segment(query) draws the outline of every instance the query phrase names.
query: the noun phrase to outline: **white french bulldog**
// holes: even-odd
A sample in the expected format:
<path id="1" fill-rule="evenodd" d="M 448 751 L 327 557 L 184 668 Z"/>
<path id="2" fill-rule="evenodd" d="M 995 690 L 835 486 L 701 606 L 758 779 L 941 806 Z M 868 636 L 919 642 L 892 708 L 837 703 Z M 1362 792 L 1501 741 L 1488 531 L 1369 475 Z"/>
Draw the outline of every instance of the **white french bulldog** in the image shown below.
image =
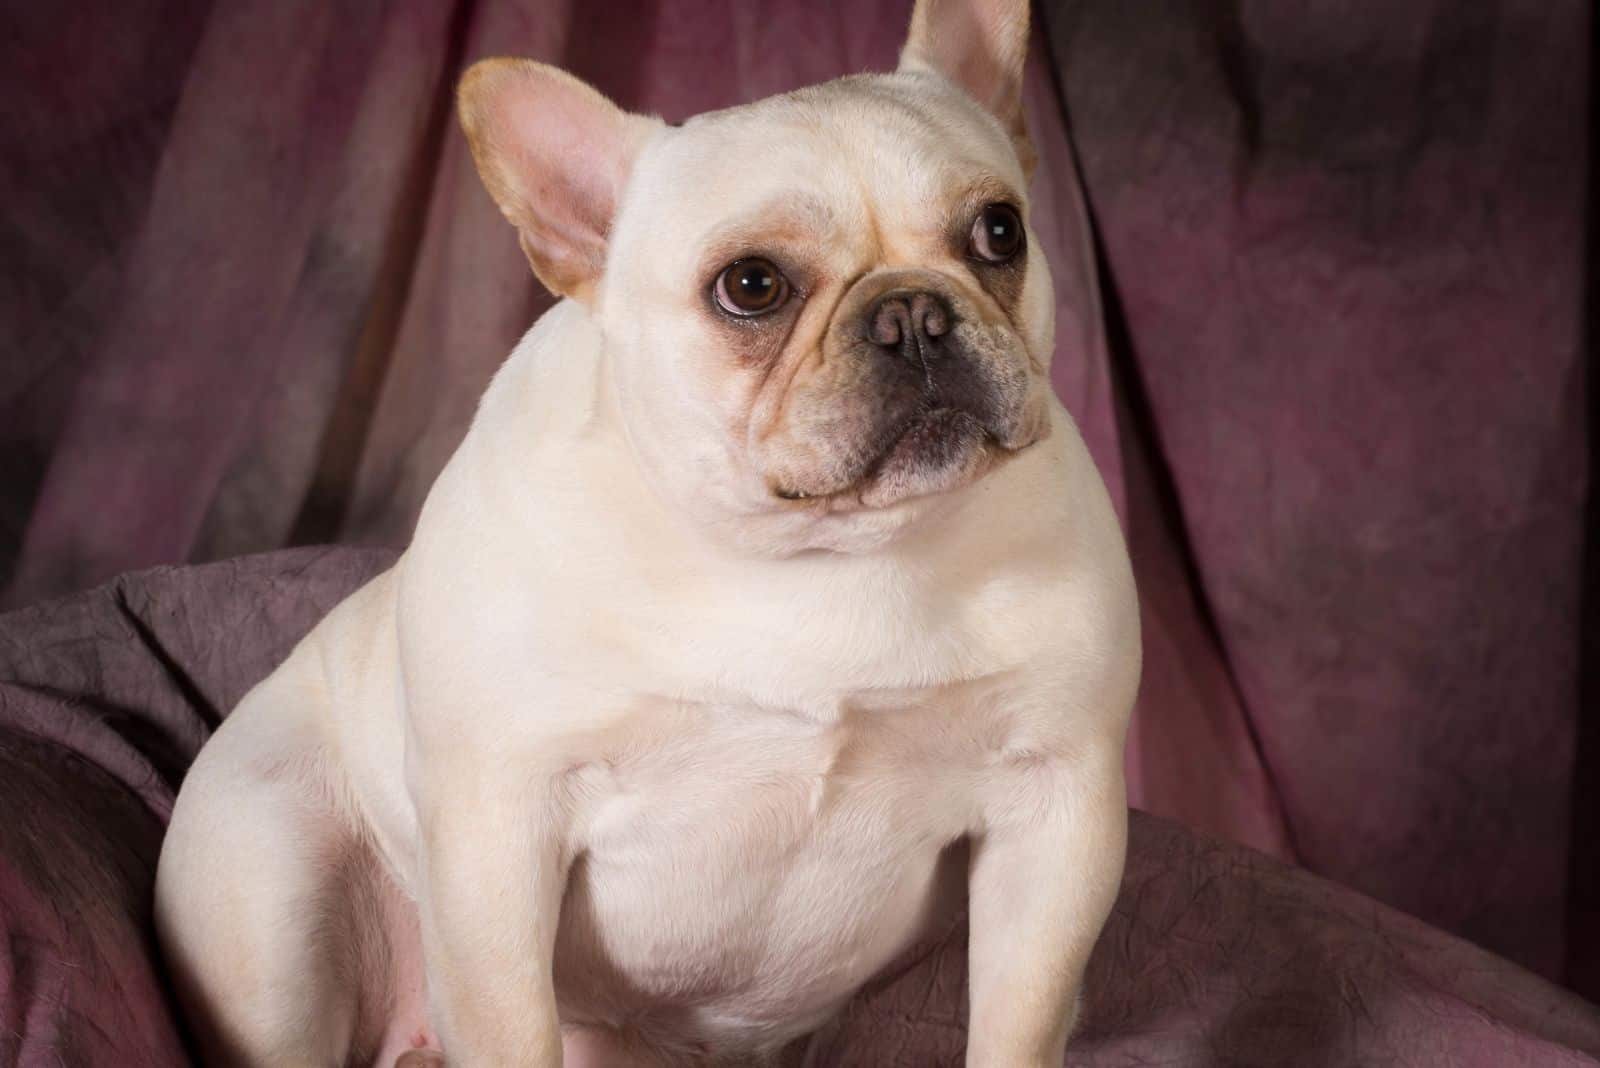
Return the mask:
<path id="1" fill-rule="evenodd" d="M 203 1056 L 217 1066 L 453 1063 L 463 1068 L 776 1063 L 965 898 L 970 906 L 969 1066 L 1060 1066 L 1088 957 L 1117 892 L 1125 851 L 1124 737 L 1140 663 L 1136 597 L 1118 523 L 1081 439 L 1047 385 L 1054 330 L 1051 274 L 1026 224 L 1031 161 L 1019 96 L 1028 35 L 1027 0 L 919 0 L 897 73 L 846 78 L 670 126 L 625 112 L 560 70 L 518 59 L 479 62 L 460 85 L 460 113 L 480 171 L 542 281 L 566 299 L 536 323 L 495 379 L 465 440 L 435 485 L 400 562 L 338 606 L 238 707 L 199 756 L 179 796 L 159 868 L 155 911 L 165 951 Z"/>

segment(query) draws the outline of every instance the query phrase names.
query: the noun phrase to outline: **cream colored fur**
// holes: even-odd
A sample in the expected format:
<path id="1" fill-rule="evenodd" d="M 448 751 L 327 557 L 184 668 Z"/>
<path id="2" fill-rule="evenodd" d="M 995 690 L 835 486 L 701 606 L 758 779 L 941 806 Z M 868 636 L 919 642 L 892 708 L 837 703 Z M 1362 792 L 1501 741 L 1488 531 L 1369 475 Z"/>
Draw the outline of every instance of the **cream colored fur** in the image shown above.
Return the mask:
<path id="1" fill-rule="evenodd" d="M 776 395 L 733 364 L 696 279 L 708 235 L 784 203 L 817 209 L 796 238 L 839 292 L 815 289 L 803 314 L 825 326 L 845 287 L 885 270 L 942 271 L 976 303 L 989 299 L 936 252 L 932 226 L 981 177 L 1026 189 L 1013 130 L 937 74 L 915 69 L 770 100 L 643 136 L 609 236 L 604 272 L 544 316 L 513 351 L 424 507 L 413 544 L 394 567 L 341 604 L 240 704 L 200 755 L 180 795 L 159 871 L 156 919 L 201 1048 L 216 1065 L 389 1064 L 415 1046 L 438 1049 L 456 1066 L 772 1063 L 963 900 L 971 904 L 969 1065 L 1059 1066 L 1089 955 L 1122 874 L 1126 815 L 1121 751 L 1140 666 L 1136 603 L 1126 553 L 1105 489 L 1070 419 L 1047 389 L 1053 318 L 1048 270 L 1034 242 L 1011 321 L 1047 434 L 954 488 L 873 508 L 841 499 L 777 502 L 763 477 L 762 407 Z"/>

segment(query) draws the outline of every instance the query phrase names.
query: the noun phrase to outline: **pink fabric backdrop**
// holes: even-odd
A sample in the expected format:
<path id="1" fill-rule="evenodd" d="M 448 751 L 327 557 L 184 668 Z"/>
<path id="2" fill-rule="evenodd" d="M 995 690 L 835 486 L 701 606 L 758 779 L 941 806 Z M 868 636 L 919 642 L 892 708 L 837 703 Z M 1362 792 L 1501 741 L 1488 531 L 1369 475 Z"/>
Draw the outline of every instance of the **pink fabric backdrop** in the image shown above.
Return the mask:
<path id="1" fill-rule="evenodd" d="M 1564 970 L 1568 867 L 1588 863 L 1570 841 L 1587 432 L 1581 340 L 1587 9 L 1576 0 L 1507 0 L 1489 5 L 1262 0 L 1162 6 L 1086 0 L 1043 10 L 1028 88 L 1029 122 L 1040 152 L 1033 217 L 1058 275 L 1057 391 L 1079 421 L 1123 515 L 1143 596 L 1148 663 L 1128 759 L 1135 804 L 1298 861 L 1558 978 Z M 891 67 L 910 0 L 753 5 L 661 0 L 602 5 L 533 0 L 83 0 L 70 10 L 11 4 L 0 39 L 4 362 L 0 364 L 0 569 L 11 605 L 90 584 L 128 568 L 331 540 L 403 546 L 428 485 L 461 436 L 482 388 L 515 339 L 549 303 L 475 176 L 449 108 L 453 79 L 471 58 L 509 52 L 561 63 L 631 107 L 676 118 L 855 70 Z"/>

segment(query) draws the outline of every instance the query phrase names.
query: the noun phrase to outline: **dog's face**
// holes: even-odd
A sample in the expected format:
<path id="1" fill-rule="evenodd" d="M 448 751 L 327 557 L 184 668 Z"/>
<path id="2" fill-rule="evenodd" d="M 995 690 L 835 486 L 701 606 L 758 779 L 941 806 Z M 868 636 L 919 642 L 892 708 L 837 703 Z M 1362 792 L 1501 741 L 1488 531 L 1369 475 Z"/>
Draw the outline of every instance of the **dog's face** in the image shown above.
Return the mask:
<path id="1" fill-rule="evenodd" d="M 478 66 L 463 85 L 463 115 L 488 186 L 517 226 L 536 272 L 554 289 L 590 304 L 600 324 L 628 437 L 652 486 L 706 528 L 759 551 L 871 547 L 902 529 L 935 503 L 1046 435 L 1053 306 L 1048 269 L 1026 226 L 1029 149 L 1021 126 L 1020 79 L 1026 40 L 1026 3 L 920 3 L 899 73 L 848 78 L 668 126 L 619 112 L 591 90 L 548 68 L 505 60 Z"/>

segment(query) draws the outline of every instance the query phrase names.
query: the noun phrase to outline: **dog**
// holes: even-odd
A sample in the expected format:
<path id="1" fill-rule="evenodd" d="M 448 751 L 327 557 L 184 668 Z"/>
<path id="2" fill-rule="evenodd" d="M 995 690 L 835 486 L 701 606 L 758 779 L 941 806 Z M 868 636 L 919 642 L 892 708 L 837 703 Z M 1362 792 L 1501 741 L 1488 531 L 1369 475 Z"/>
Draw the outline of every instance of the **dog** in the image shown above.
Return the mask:
<path id="1" fill-rule="evenodd" d="M 1102 480 L 1048 381 L 1054 326 L 1051 274 L 1028 223 L 1029 148 L 1020 96 L 1029 25 L 1026 0 L 919 0 L 896 72 L 856 75 L 670 125 L 620 109 L 569 74 L 528 60 L 484 60 L 462 78 L 458 109 L 478 170 L 541 281 L 562 298 L 515 347 L 426 501 L 411 545 L 394 566 L 339 604 L 220 726 L 183 783 L 159 865 L 155 905 L 159 937 L 200 1053 L 210 1065 L 578 1066 L 785 1063 L 856 991 L 966 906 L 970 930 L 967 1064 L 989 1068 L 1060 1066 L 1088 960 L 1118 888 L 1126 849 L 1124 741 L 1141 660 L 1136 596 L 1122 536 Z"/>

